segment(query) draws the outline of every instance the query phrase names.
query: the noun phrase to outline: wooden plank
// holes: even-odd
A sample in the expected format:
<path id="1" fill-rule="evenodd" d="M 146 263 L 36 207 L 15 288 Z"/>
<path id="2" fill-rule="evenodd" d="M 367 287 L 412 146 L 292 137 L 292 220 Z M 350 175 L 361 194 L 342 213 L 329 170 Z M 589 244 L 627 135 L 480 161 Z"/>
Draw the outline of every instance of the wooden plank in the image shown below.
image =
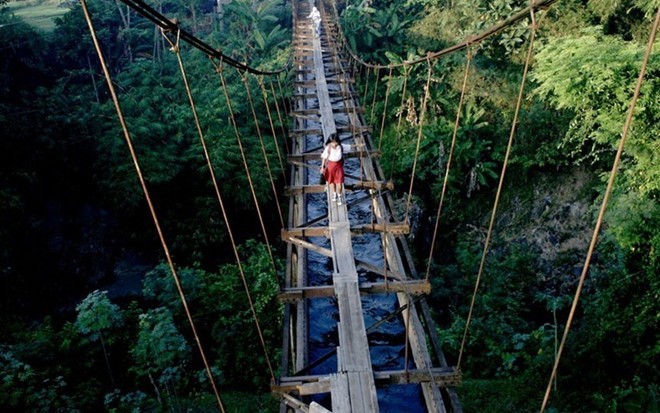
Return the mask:
<path id="1" fill-rule="evenodd" d="M 359 291 L 363 294 L 378 294 L 402 292 L 413 295 L 429 294 L 431 290 L 431 284 L 423 280 L 409 280 L 405 281 L 397 281 L 386 283 L 364 283 L 359 285 Z M 334 286 L 310 286 L 308 287 L 286 288 L 277 296 L 281 301 L 289 303 L 305 299 L 328 297 L 336 296 Z"/>
<path id="2" fill-rule="evenodd" d="M 297 93 L 292 96 L 293 99 L 303 99 L 316 98 L 318 94 L 314 93 Z M 339 91 L 329 91 L 328 94 L 330 98 L 338 98 L 343 97 L 343 93 Z"/>
<path id="3" fill-rule="evenodd" d="M 313 115 L 317 115 L 321 114 L 320 108 L 309 108 L 305 109 L 290 111 L 290 115 L 291 114 L 295 116 Z M 332 108 L 331 111 L 333 113 L 363 113 L 364 109 L 363 108 L 345 107 L 341 107 L 337 108 Z"/>
<path id="4" fill-rule="evenodd" d="M 313 403 L 310 403 L 309 412 L 312 413 L 331 413 L 333 412 L 329 410 L 319 404 L 315 402 L 311 402 Z"/>
<path id="5" fill-rule="evenodd" d="M 338 133 L 352 133 L 354 132 L 360 134 L 360 133 L 369 132 L 372 130 L 372 126 L 364 126 L 346 125 L 344 126 L 335 127 Z M 305 136 L 310 135 L 316 135 L 321 134 L 324 130 L 317 128 L 308 128 L 306 129 L 295 129 L 288 131 L 292 135 L 301 135 Z"/>
<path id="6" fill-rule="evenodd" d="M 298 394 L 302 396 L 315 394 L 328 393 L 331 391 L 331 381 L 326 377 L 323 379 L 316 382 L 304 383 L 298 386 L 297 389 Z"/>
<path id="7" fill-rule="evenodd" d="M 362 224 L 351 226 L 350 231 L 352 235 L 359 235 L 371 233 L 376 233 L 407 234 L 409 231 L 409 225 L 405 223 L 394 223 L 386 225 L 373 223 L 375 224 Z M 281 229 L 281 236 L 283 240 L 293 237 L 328 237 L 330 233 L 329 227 L 301 227 L 297 228 Z"/>
<path id="8" fill-rule="evenodd" d="M 350 401 L 347 375 L 344 373 L 339 373 L 331 375 L 332 391 L 332 396 L 331 400 L 333 412 L 351 412 L 351 408 Z"/>
<path id="9" fill-rule="evenodd" d="M 305 249 L 313 251 L 327 257 L 332 257 L 333 255 L 332 251 L 326 248 L 321 247 L 313 244 L 307 241 L 299 239 L 294 237 L 289 237 L 286 241 L 305 248 Z"/>
<path id="10" fill-rule="evenodd" d="M 392 181 L 376 181 L 378 182 L 363 180 L 355 183 L 345 183 L 345 189 L 350 190 L 362 190 L 366 189 L 383 190 L 392 190 L 394 187 Z M 285 195 L 289 196 L 304 193 L 304 194 L 325 192 L 326 188 L 326 185 L 304 185 L 306 186 L 285 187 Z M 309 165 L 309 167 L 319 167 L 316 165 Z M 381 226 L 381 224 L 374 224 L 377 226 Z"/>
<path id="11" fill-rule="evenodd" d="M 285 241 L 290 238 L 295 237 L 327 237 L 329 234 L 329 228 L 325 227 L 302 227 L 304 228 L 299 228 L 281 229 L 281 238 Z"/>
<path id="12" fill-rule="evenodd" d="M 378 385 L 387 385 L 399 383 L 415 383 L 434 382 L 440 387 L 457 386 L 462 384 L 462 374 L 449 367 L 446 368 L 436 367 L 428 369 L 389 370 L 383 371 L 374 371 L 373 374 L 374 379 Z M 272 387 L 276 392 L 289 391 L 297 386 L 307 383 L 317 382 L 326 379 L 328 375 L 308 375 L 304 376 L 287 376 L 281 377 L 278 384 Z"/>
<path id="13" fill-rule="evenodd" d="M 379 274 L 384 277 L 386 276 L 390 279 L 403 280 L 407 278 L 403 273 L 389 269 L 386 274 L 383 267 L 376 266 L 367 262 L 360 260 L 356 260 L 357 266 L 361 268 L 371 272 L 375 274 Z"/>

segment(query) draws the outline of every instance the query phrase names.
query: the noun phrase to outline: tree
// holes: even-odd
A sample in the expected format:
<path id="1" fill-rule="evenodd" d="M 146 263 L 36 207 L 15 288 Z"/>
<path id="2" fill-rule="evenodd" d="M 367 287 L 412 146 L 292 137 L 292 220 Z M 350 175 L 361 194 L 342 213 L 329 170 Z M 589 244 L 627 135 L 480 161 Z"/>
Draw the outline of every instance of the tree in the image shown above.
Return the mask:
<path id="1" fill-rule="evenodd" d="M 575 114 L 570 127 L 562 144 L 576 161 L 588 160 L 592 162 L 599 161 L 604 154 L 613 153 L 621 133 L 643 55 L 643 47 L 635 43 L 622 41 L 612 36 L 604 36 L 599 27 L 586 28 L 583 35 L 549 39 L 536 55 L 537 63 L 533 69 L 532 78 L 539 84 L 535 93 L 552 104 L 558 109 L 571 111 Z M 660 56 L 651 55 L 646 81 L 643 85 L 627 152 L 646 166 L 656 165 L 656 169 L 644 171 L 641 186 L 647 186 L 645 193 L 660 189 L 660 164 L 654 162 L 657 143 L 655 136 L 660 110 L 658 99 L 660 83 L 656 74 L 660 69 Z M 635 161 L 627 167 L 634 167 Z"/>
<path id="2" fill-rule="evenodd" d="M 265 358 L 247 300 L 240 273 L 236 264 L 231 263 L 222 265 L 215 271 L 206 271 L 199 268 L 179 268 L 178 273 L 191 310 L 198 315 L 195 319 L 196 325 L 207 325 L 207 329 L 199 330 L 203 340 L 213 351 L 214 357 L 209 356 L 215 367 L 219 367 L 222 377 L 239 386 L 265 386 L 269 379 L 264 375 L 267 371 Z M 243 269 L 264 337 L 272 360 L 279 346 L 281 315 L 281 306 L 277 299 L 278 287 L 277 278 L 264 245 L 251 240 L 239 247 Z M 178 294 L 174 286 L 168 266 L 162 263 L 148 274 L 144 283 L 145 296 L 155 301 L 158 306 L 168 308 L 174 316 L 175 322 L 182 324 L 187 323 Z"/>
<path id="3" fill-rule="evenodd" d="M 166 308 L 160 307 L 139 315 L 139 332 L 136 345 L 131 352 L 137 364 L 132 369 L 139 376 L 147 376 L 154 389 L 158 400 L 162 404 L 160 387 L 164 385 L 169 394 L 168 384 L 179 383 L 184 375 L 184 369 L 190 355 L 190 349 L 185 339 L 179 332 L 173 321 L 172 313 Z"/>
<path id="4" fill-rule="evenodd" d="M 109 300 L 107 296 L 107 291 L 103 291 L 95 290 L 86 297 L 76 308 L 78 314 L 75 325 L 79 332 L 87 337 L 93 342 L 100 341 L 103 351 L 107 368 L 113 387 L 116 387 L 114 378 L 110 364 L 109 359 L 104 332 L 109 332 L 122 324 L 123 320 L 120 308 Z"/>

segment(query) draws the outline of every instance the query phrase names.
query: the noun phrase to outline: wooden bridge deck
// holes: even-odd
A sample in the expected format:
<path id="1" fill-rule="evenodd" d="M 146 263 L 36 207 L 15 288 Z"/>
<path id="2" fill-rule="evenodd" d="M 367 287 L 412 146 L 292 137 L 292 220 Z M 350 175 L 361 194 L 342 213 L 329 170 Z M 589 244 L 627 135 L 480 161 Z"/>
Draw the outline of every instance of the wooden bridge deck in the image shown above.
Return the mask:
<path id="1" fill-rule="evenodd" d="M 289 228 L 282 231 L 282 236 L 288 243 L 285 289 L 281 296 L 285 306 L 285 330 L 283 336 L 283 373 L 273 390 L 283 395 L 282 411 L 329 411 L 314 402 L 308 405 L 292 396 L 300 397 L 323 393 L 331 393 L 332 412 L 379 412 L 377 386 L 405 383 L 420 383 L 426 409 L 431 412 L 461 412 L 460 404 L 451 386 L 459 383 L 460 375 L 447 366 L 436 338 L 431 336 L 432 349 L 427 348 L 425 325 L 434 334 L 434 325 L 424 304 L 416 304 L 410 295 L 428 293 L 431 288 L 428 283 L 413 278 L 414 269 L 404 236 L 408 229 L 407 225 L 396 220 L 392 200 L 387 191 L 392 187 L 385 179 L 366 127 L 351 86 L 350 77 L 343 70 L 342 59 L 331 35 L 314 36 L 311 24 L 306 18 L 312 6 L 307 0 L 294 4 L 296 87 L 292 108 L 294 125 L 289 160 L 291 167 L 289 195 Z M 318 175 L 319 147 L 308 148 L 310 139 L 322 143 L 333 133 L 348 134 L 341 139 L 367 149 L 352 155 L 360 157 L 359 176 L 354 184 L 346 186 L 356 191 L 365 191 L 365 196 L 354 199 L 351 203 L 370 202 L 373 215 L 370 223 L 350 223 L 347 203 L 338 205 L 326 194 L 328 216 L 309 220 L 309 194 L 325 192 L 323 186 L 310 184 L 310 180 Z M 407 325 L 411 359 L 415 365 L 414 369 L 374 372 L 360 294 L 367 293 L 396 294 L 400 309 L 398 315 Z M 334 295 L 338 308 L 337 372 L 325 375 L 310 375 L 308 300 Z M 384 268 L 379 268 L 354 258 L 353 237 L 367 232 L 380 234 L 384 253 Z M 307 263 L 309 250 L 332 259 L 332 286 L 310 286 Z M 382 276 L 383 281 L 366 285 L 358 280 L 358 267 Z M 331 241 L 329 249 L 311 241 L 315 237 L 327 237 Z M 348 126 L 338 127 L 335 116 L 339 113 L 348 119 Z M 332 33 L 332 23 L 324 12 L 324 33 Z M 433 354 L 441 367 L 433 367 Z"/>

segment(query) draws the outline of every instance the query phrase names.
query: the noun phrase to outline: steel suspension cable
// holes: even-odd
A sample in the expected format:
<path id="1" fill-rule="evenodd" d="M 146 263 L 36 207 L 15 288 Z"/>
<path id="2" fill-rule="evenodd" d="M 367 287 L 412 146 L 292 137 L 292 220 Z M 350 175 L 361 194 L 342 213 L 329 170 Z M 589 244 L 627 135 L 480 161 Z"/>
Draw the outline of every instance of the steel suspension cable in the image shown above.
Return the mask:
<path id="1" fill-rule="evenodd" d="M 530 8 L 530 12 L 532 23 L 532 28 L 526 60 L 520 85 L 519 92 L 507 146 L 494 203 L 489 224 L 488 230 L 482 254 L 481 260 L 473 293 L 459 353 L 456 369 L 460 370 L 461 363 L 467 337 L 470 322 L 480 282 L 483 272 L 487 255 L 500 197 L 502 191 L 504 179 L 514 138 L 520 110 L 522 103 L 527 76 L 533 51 L 534 42 L 538 28 L 534 12 L 534 8 Z"/>
<path id="2" fill-rule="evenodd" d="M 272 381 L 275 381 L 274 373 L 269 356 L 256 311 L 246 279 L 242 264 L 235 242 L 231 228 L 217 181 L 214 168 L 210 158 L 205 139 L 199 120 L 195 104 L 180 53 L 179 40 L 178 35 L 176 45 L 163 32 L 163 35 L 172 47 L 171 50 L 176 54 L 179 66 L 194 117 L 196 127 L 211 176 L 216 194 L 230 239 L 241 277 L 258 333 L 268 366 Z M 276 268 L 274 272 L 276 275 Z"/>
<path id="3" fill-rule="evenodd" d="M 389 80 L 386 89 L 385 99 L 384 103 L 383 114 L 381 120 L 380 134 L 379 136 L 378 149 L 381 150 L 384 131 L 385 121 L 388 103 L 389 94 L 391 86 L 392 79 L 391 79 L 393 67 L 390 66 L 389 70 L 388 79 Z"/>
<path id="4" fill-rule="evenodd" d="M 646 71 L 649 58 L 651 54 L 660 22 L 660 8 L 658 8 L 652 28 L 633 96 L 630 105 L 620 141 L 610 174 L 608 182 L 592 236 L 588 251 L 564 331 L 560 345 L 557 353 L 548 385 L 546 389 L 540 412 L 544 413 L 552 388 L 552 383 L 556 376 L 558 367 L 581 293 L 586 278 L 602 224 L 605 212 L 611 195 L 624 147 L 633 118 L 634 112 Z"/>
<path id="5" fill-rule="evenodd" d="M 214 393 L 217 402 L 221 412 L 226 413 L 211 369 L 207 359 L 200 339 L 198 334 L 184 293 L 167 244 L 154 207 L 132 143 L 132 140 L 126 124 L 120 104 L 106 63 L 98 41 L 94 27 L 86 4 L 86 0 L 81 0 L 81 7 L 88 25 L 93 42 L 115 107 L 129 151 L 153 221 L 155 226 L 173 278 L 183 306 L 205 368 L 206 373 Z"/>
<path id="6" fill-rule="evenodd" d="M 215 61 L 211 59 L 212 64 L 213 64 L 220 76 L 223 90 L 230 115 L 231 122 L 235 132 L 239 149 L 248 181 L 255 206 L 259 219 L 264 238 L 266 244 L 273 269 L 276 271 L 276 267 L 275 262 L 270 245 L 262 214 L 256 194 L 244 149 L 236 121 L 225 81 L 222 65 L 217 65 Z"/>
<path id="7" fill-rule="evenodd" d="M 405 212 L 405 222 L 408 222 L 410 205 L 412 198 L 412 193 L 416 169 L 423 130 L 426 107 L 430 92 L 430 83 L 432 72 L 432 65 L 430 59 L 428 62 L 428 71 L 425 91 L 420 114 L 417 141 L 414 160 L 412 170 Z"/>
<path id="8" fill-rule="evenodd" d="M 284 165 L 280 150 L 279 143 L 277 139 L 277 135 L 274 124 L 268 100 L 267 90 L 266 89 L 263 81 L 263 77 L 258 77 L 259 83 L 261 89 L 265 107 L 267 111 L 270 126 L 276 151 L 284 181 L 282 182 L 286 182 L 286 174 Z"/>
<path id="9" fill-rule="evenodd" d="M 443 203 L 446 191 L 451 164 L 456 141 L 457 133 L 467 85 L 471 61 L 473 56 L 470 49 L 468 47 L 466 54 L 466 63 L 464 77 L 458 106 L 456 116 L 449 153 L 448 156 L 444 179 L 437 211 L 435 224 L 427 265 L 425 278 L 427 282 L 429 281 L 431 264 L 437 236 Z"/>
<path id="10" fill-rule="evenodd" d="M 254 121 L 262 152 L 267 171 L 270 181 L 275 203 L 282 228 L 285 228 L 282 211 L 279 202 L 279 197 L 271 170 L 269 161 L 260 127 L 259 122 L 254 106 L 248 79 L 247 75 L 239 72 L 244 84 L 248 99 L 249 106 L 250 106 Z"/>

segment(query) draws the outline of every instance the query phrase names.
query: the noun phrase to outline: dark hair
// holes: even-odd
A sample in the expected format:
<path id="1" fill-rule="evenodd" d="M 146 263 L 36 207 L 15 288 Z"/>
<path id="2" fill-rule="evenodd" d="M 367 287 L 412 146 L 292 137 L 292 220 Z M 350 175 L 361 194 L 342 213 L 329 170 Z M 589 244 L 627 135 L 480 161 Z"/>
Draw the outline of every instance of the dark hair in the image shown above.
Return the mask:
<path id="1" fill-rule="evenodd" d="M 341 144 L 341 140 L 338 135 L 339 134 L 333 133 L 328 137 L 328 138 L 325 143 L 325 145 L 329 145 L 333 141 L 337 143 L 337 144 Z"/>

